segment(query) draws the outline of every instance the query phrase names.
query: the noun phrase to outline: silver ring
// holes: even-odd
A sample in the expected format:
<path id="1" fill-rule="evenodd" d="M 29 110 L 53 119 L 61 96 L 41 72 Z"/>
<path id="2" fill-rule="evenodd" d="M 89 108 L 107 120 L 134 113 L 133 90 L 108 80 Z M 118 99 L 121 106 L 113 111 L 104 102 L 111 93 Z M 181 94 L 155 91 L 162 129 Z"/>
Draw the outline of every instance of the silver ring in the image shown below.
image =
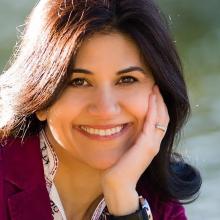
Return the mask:
<path id="1" fill-rule="evenodd" d="M 166 126 L 160 125 L 162 124 L 157 123 L 155 126 L 155 128 L 162 130 L 164 132 L 166 132 Z"/>

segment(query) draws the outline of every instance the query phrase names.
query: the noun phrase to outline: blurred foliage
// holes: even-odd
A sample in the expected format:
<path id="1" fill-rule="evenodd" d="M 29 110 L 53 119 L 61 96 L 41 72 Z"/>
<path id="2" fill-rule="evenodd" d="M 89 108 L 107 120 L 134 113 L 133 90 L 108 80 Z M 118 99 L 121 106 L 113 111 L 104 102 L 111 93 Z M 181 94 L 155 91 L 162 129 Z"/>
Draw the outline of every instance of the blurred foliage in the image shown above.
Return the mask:
<path id="1" fill-rule="evenodd" d="M 196 78 L 198 74 L 209 74 L 211 70 L 212 73 L 219 72 L 220 68 L 219 56 L 220 54 L 220 17 L 219 19 L 220 1 L 218 0 L 211 0 L 207 1 L 193 0 L 158 0 L 159 5 L 161 6 L 167 17 L 168 17 L 171 29 L 175 37 L 176 43 L 186 68 L 186 74 L 192 73 L 190 77 L 194 79 L 193 74 Z"/>

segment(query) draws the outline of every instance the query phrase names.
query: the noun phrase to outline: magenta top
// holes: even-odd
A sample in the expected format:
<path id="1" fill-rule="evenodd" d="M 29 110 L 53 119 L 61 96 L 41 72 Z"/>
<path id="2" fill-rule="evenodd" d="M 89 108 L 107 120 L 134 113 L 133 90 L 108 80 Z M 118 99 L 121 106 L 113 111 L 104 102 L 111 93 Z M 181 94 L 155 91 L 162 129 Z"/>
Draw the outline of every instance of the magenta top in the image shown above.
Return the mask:
<path id="1" fill-rule="evenodd" d="M 40 148 L 39 135 L 26 138 L 22 145 L 20 139 L 9 139 L 1 144 L 0 151 L 0 220 L 53 220 L 49 196 L 47 191 L 43 168 L 42 157 Z M 145 185 L 138 183 L 137 190 L 139 194 L 146 198 L 150 206 L 154 220 L 186 220 L 186 217 L 184 207 L 180 204 L 176 202 L 162 202 L 159 195 L 155 192 L 150 192 Z"/>

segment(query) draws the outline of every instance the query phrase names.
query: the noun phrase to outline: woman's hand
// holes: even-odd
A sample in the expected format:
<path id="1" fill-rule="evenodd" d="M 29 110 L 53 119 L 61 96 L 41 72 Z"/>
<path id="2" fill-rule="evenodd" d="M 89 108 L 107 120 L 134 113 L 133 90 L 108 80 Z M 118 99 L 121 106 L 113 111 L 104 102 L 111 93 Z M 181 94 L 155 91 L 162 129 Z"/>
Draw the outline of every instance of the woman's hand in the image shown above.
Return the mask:
<path id="1" fill-rule="evenodd" d="M 160 145 L 163 138 L 166 132 L 160 129 L 161 128 L 156 128 L 156 124 L 159 124 L 167 128 L 169 121 L 169 117 L 167 108 L 159 91 L 158 86 L 155 85 L 149 98 L 148 110 L 146 116 L 142 131 L 135 143 L 120 159 L 116 164 L 110 168 L 105 170 L 102 175 L 102 186 L 105 199 L 109 210 L 111 214 L 118 215 L 125 215 L 133 212 L 138 209 L 138 195 L 135 189 L 138 181 L 140 177 L 147 168 L 160 149 Z"/>

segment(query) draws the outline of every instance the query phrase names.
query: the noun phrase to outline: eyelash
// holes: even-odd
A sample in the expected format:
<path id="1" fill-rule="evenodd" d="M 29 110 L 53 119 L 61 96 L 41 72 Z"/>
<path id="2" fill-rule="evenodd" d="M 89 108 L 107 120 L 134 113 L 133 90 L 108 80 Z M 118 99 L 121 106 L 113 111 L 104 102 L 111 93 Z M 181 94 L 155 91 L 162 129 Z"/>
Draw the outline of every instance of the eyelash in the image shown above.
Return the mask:
<path id="1" fill-rule="evenodd" d="M 79 85 L 74 85 L 74 83 L 80 80 L 82 81 L 80 82 L 85 81 L 83 82 L 88 81 L 84 78 L 74 78 L 76 79 L 72 79 L 70 82 L 70 85 L 74 87 L 86 87 L 90 85 L 81 85 L 83 84 Z M 126 79 L 129 79 L 129 82 L 125 82 L 124 84 L 129 84 L 127 85 L 132 84 L 138 81 L 139 80 L 134 77 L 130 76 L 123 76 L 119 81 Z M 130 81 L 132 78 L 132 82 Z"/>

